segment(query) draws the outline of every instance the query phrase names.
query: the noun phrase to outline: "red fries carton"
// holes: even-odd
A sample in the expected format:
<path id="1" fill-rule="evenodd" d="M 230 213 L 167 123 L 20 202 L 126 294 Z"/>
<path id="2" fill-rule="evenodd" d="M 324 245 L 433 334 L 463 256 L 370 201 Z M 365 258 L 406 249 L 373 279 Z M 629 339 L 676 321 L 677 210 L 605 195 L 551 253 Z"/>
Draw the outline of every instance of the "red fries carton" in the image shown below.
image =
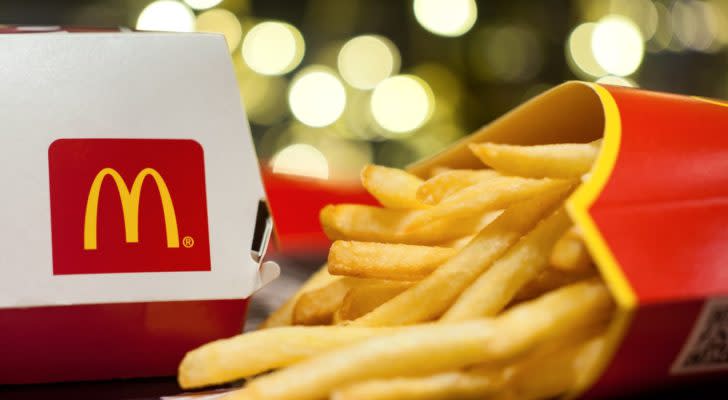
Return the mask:
<path id="1" fill-rule="evenodd" d="M 277 274 L 277 265 L 260 261 L 272 226 L 266 219 L 263 187 L 247 122 L 242 111 L 228 50 L 222 36 L 203 34 L 113 33 L 25 33 L 15 28 L 15 34 L 0 35 L 0 119 L 4 131 L 0 137 L 0 333 L 0 384 L 172 375 L 185 352 L 206 342 L 241 332 L 248 296 Z"/>
<path id="2" fill-rule="evenodd" d="M 473 168 L 481 165 L 466 147 L 469 142 L 491 142 L 524 145 L 594 141 L 603 136 L 602 151 L 591 173 L 567 202 L 567 209 L 575 223 L 581 230 L 591 254 L 620 308 L 609 328 L 610 347 L 602 358 L 603 367 L 578 389 L 588 397 L 605 397 L 693 380 L 728 375 L 728 103 L 704 98 L 682 96 L 580 82 L 569 82 L 538 96 L 440 154 L 410 168 L 412 172 L 426 177 L 432 165 L 445 165 L 455 168 Z"/>

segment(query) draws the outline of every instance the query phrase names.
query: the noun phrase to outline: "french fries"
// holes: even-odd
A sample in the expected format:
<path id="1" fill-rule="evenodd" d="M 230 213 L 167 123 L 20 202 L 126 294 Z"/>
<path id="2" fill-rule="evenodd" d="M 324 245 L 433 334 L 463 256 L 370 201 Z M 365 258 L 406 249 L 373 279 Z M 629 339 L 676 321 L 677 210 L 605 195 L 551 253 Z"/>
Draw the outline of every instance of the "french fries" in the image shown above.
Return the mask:
<path id="1" fill-rule="evenodd" d="M 597 156 L 601 145 L 601 140 L 584 144 L 555 144 L 535 146 L 518 146 L 489 143 L 470 144 L 470 149 L 483 163 L 502 173 L 525 177 L 540 178 L 546 177 L 557 178 L 578 178 L 589 171 Z"/>
<path id="2" fill-rule="evenodd" d="M 513 205 L 483 230 L 452 258 L 414 286 L 353 323 L 359 326 L 375 326 L 407 324 L 433 320 L 442 315 L 462 291 L 469 285 L 499 257 L 521 237 L 522 233 L 535 225 L 539 219 L 564 197 L 566 190 L 549 192 L 541 197 Z"/>
<path id="3" fill-rule="evenodd" d="M 324 208 L 321 212 L 320 218 L 324 231 L 331 240 L 348 240 L 427 245 L 435 245 L 464 237 L 475 233 L 492 220 L 493 214 L 483 214 L 475 218 L 442 220 L 414 229 L 409 227 L 412 220 L 426 210 L 398 210 L 359 205 L 345 204 L 335 206 L 331 205 Z"/>
<path id="4" fill-rule="evenodd" d="M 293 312 L 293 325 L 325 325 L 330 324 L 334 313 L 346 295 L 354 281 L 345 279 L 338 279 L 323 287 L 303 293 L 295 304 Z"/>
<path id="5" fill-rule="evenodd" d="M 347 241 L 337 241 L 332 244 L 329 254 L 328 266 L 330 274 L 366 278 L 413 281 L 424 278 L 445 261 L 453 256 L 457 251 L 452 248 L 444 247 Z"/>
<path id="6" fill-rule="evenodd" d="M 211 343 L 189 353 L 180 365 L 179 384 L 189 389 L 249 378 L 245 386 L 226 395 L 225 400 L 389 399 L 543 399 L 570 394 L 585 387 L 598 371 L 614 306 L 580 235 L 565 211 L 564 203 L 598 155 L 600 141 L 594 143 L 523 146 L 482 143 L 469 146 L 476 156 L 492 169 L 458 170 L 436 165 L 427 180 L 396 169 L 370 165 L 362 171 L 362 184 L 384 207 L 344 204 L 327 206 L 319 214 L 324 231 L 333 242 L 326 265 L 264 323 L 264 327 L 277 327 Z"/>
<path id="7" fill-rule="evenodd" d="M 433 221 L 444 218 L 461 218 L 476 215 L 485 212 L 505 208 L 515 203 L 529 199 L 553 191 L 561 191 L 572 186 L 574 182 L 570 181 L 547 179 L 532 179 L 516 177 L 507 177 L 503 176 L 490 179 L 463 189 L 445 199 L 429 210 L 425 210 L 413 215 L 409 223 L 410 229 L 415 229 Z"/>
<path id="8" fill-rule="evenodd" d="M 412 286 L 412 282 L 394 282 L 383 282 L 379 284 L 371 285 L 364 285 L 359 287 L 351 288 L 346 295 L 337 311 L 334 314 L 334 323 L 341 323 L 359 318 L 402 292 Z"/>
<path id="9" fill-rule="evenodd" d="M 525 236 L 488 270 L 481 274 L 479 278 L 463 291 L 457 300 L 442 317 L 440 321 L 455 321 L 495 315 L 506 306 L 523 286 L 534 279 L 539 273 L 547 267 L 550 250 L 557 239 L 569 226 L 570 221 L 563 209 L 559 209 L 550 216 L 542 221 L 529 233 Z"/>
<path id="10" fill-rule="evenodd" d="M 293 316 L 294 309 L 299 298 L 305 293 L 326 285 L 332 281 L 340 278 L 330 275 L 325 264 L 305 282 L 297 292 L 278 309 L 271 314 L 257 329 L 263 329 L 291 325 Z"/>
<path id="11" fill-rule="evenodd" d="M 334 391 L 331 396 L 331 400 L 419 400 L 438 399 L 479 400 L 496 393 L 503 386 L 503 379 L 497 374 L 490 374 L 454 371 L 423 377 L 384 379 L 367 381 L 351 385 Z"/>
<path id="12" fill-rule="evenodd" d="M 384 167 L 373 165 L 367 165 L 362 171 L 361 176 L 361 180 L 364 187 L 385 207 L 396 209 L 410 209 L 425 208 L 428 206 L 417 199 L 417 190 L 423 182 L 420 178 L 398 169 Z"/>
<path id="13" fill-rule="evenodd" d="M 449 196 L 465 188 L 478 183 L 491 180 L 499 176 L 494 170 L 450 170 L 437 175 L 422 184 L 416 191 L 416 197 L 421 203 L 433 205 L 437 204 Z"/>
<path id="14" fill-rule="evenodd" d="M 567 271 L 582 271 L 589 268 L 591 262 L 591 258 L 581 237 L 575 227 L 571 227 L 555 244 L 550 259 L 551 265 L 556 268 Z"/>
<path id="15" fill-rule="evenodd" d="M 291 326 L 257 331 L 209 343 L 188 353 L 179 366 L 179 384 L 186 389 L 214 385 L 256 375 L 269 370 L 286 366 L 332 349 L 367 339 L 375 336 L 394 332 L 398 328 L 349 328 L 332 326 L 316 327 Z"/>
<path id="16" fill-rule="evenodd" d="M 501 362 L 514 359 L 546 341 L 601 321 L 612 306 L 611 298 L 605 287 L 599 282 L 584 282 L 560 289 L 512 309 L 496 319 L 483 319 L 450 324 L 431 325 L 377 337 L 314 357 L 251 381 L 242 389 L 225 396 L 224 400 L 290 400 L 294 399 L 303 400 L 324 398 L 338 387 L 345 386 L 361 380 L 408 376 L 442 372 L 485 362 Z"/>

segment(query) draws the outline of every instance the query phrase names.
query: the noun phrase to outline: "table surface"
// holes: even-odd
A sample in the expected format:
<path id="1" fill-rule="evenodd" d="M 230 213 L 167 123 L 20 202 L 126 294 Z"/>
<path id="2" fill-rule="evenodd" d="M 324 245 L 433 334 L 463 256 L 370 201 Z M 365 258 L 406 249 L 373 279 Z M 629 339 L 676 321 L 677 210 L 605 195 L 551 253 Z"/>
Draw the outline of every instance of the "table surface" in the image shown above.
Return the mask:
<path id="1" fill-rule="evenodd" d="M 0 386 L 0 399 L 5 400 L 47 399 L 92 400 L 158 400 L 162 396 L 182 393 L 174 377 L 164 377 L 162 378 L 134 379 L 95 382 L 74 382 L 57 384 Z M 285 301 L 295 290 L 317 267 L 317 263 L 292 260 L 278 260 L 282 266 L 282 273 L 280 277 L 255 294 L 250 304 L 246 324 L 246 330 L 254 330 L 269 313 Z M 728 381 L 716 381 L 698 386 L 686 386 L 621 398 L 624 400 L 662 399 L 728 399 Z"/>

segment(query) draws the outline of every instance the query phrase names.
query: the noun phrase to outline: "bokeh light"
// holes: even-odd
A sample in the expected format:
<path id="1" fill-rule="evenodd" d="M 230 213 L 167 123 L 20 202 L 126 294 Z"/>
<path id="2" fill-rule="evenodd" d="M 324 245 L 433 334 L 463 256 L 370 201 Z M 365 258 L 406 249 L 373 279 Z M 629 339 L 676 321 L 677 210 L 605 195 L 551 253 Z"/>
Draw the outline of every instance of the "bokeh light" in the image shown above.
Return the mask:
<path id="1" fill-rule="evenodd" d="M 289 105 L 295 117 L 304 124 L 314 127 L 321 127 L 329 125 L 336 121 L 342 114 L 346 104 L 346 94 L 344 86 L 337 76 L 327 68 L 319 66 L 314 66 L 306 69 L 297 74 L 290 87 L 288 97 Z"/>
<path id="2" fill-rule="evenodd" d="M 633 87 L 638 87 L 637 83 L 631 79 L 618 76 L 608 75 L 597 79 L 596 83 L 612 85 L 616 86 Z"/>
<path id="3" fill-rule="evenodd" d="M 592 39 L 593 33 L 596 27 L 596 23 L 583 23 L 575 28 L 570 34 L 566 48 L 567 50 L 567 59 L 572 70 L 577 75 L 588 79 L 605 75 L 608 73 L 599 64 L 595 58 L 592 49 Z"/>
<path id="4" fill-rule="evenodd" d="M 598 22 L 592 35 L 591 45 L 594 56 L 598 64 L 609 73 L 618 76 L 626 76 L 635 72 L 642 62 L 644 51 L 644 44 L 639 28 L 630 20 L 620 16 L 612 15 L 604 18 Z"/>
<path id="5" fill-rule="evenodd" d="M 216 6 L 222 2 L 222 0 L 184 0 L 190 7 L 196 10 L 205 10 Z"/>
<path id="6" fill-rule="evenodd" d="M 337 62 L 339 71 L 343 79 L 354 88 L 367 90 L 373 88 L 382 80 L 399 71 L 400 59 L 399 51 L 391 41 L 384 37 L 372 35 L 366 35 L 353 38 L 344 44 L 339 53 Z"/>
<path id="7" fill-rule="evenodd" d="M 136 29 L 140 30 L 153 31 L 186 32 L 192 32 L 195 28 L 195 16 L 191 9 L 184 4 L 177 1 L 169 0 L 160 0 L 151 3 L 144 8 L 137 19 Z"/>
<path id="8" fill-rule="evenodd" d="M 457 118 L 462 111 L 463 95 L 464 90 L 463 85 L 459 77 L 451 70 L 442 64 L 430 63 L 425 63 L 415 66 L 412 70 L 412 74 L 419 77 L 428 83 L 435 97 L 435 107 L 430 120 L 432 122 L 443 120 L 447 121 L 451 121 Z"/>
<path id="9" fill-rule="evenodd" d="M 266 75 L 280 75 L 291 71 L 301 62 L 305 49 L 303 37 L 297 29 L 290 24 L 274 21 L 267 21 L 255 25 L 245 36 L 242 47 L 242 54 L 245 61 L 254 71 Z"/>
<path id="10" fill-rule="evenodd" d="M 479 31 L 476 39 L 471 42 L 471 58 L 473 70 L 478 74 L 480 78 L 509 82 L 523 82 L 532 78 L 540 71 L 543 61 L 541 45 L 536 34 L 527 28 L 514 25 L 507 25 L 494 28 L 486 29 Z"/>
<path id="11" fill-rule="evenodd" d="M 671 20 L 675 37 L 681 46 L 700 51 L 707 51 L 711 46 L 713 42 L 716 38 L 719 30 L 717 14 L 717 10 L 709 3 L 698 1 L 677 1 L 672 5 L 671 12 Z"/>
<path id="12" fill-rule="evenodd" d="M 271 167 L 274 173 L 302 176 L 321 179 L 328 179 L 329 175 L 329 166 L 326 158 L 321 151 L 310 145 L 298 143 L 300 144 L 293 144 L 283 149 L 276 154 L 271 161 Z"/>
<path id="13" fill-rule="evenodd" d="M 658 16 L 658 21 L 656 30 L 647 44 L 648 51 L 653 52 L 660 52 L 668 48 L 673 37 L 672 22 L 671 14 L 667 7 L 660 3 L 653 3 Z"/>
<path id="14" fill-rule="evenodd" d="M 237 17 L 230 11 L 223 9 L 212 9 L 199 14 L 196 20 L 196 30 L 199 32 L 211 32 L 220 33 L 224 35 L 230 51 L 236 49 L 240 43 L 242 35 L 242 30 L 241 25 Z"/>
<path id="15" fill-rule="evenodd" d="M 434 97 L 430 88 L 424 80 L 412 75 L 398 75 L 386 79 L 378 84 L 373 91 L 371 99 L 371 108 L 372 116 L 379 126 L 390 132 L 401 133 L 412 131 L 423 125 L 429 119 L 434 107 Z"/>
<path id="16" fill-rule="evenodd" d="M 477 18 L 477 6 L 475 0 L 414 0 L 413 6 L 416 19 L 426 30 L 438 35 L 450 37 L 454 37 L 462 35 L 470 30 L 474 24 Z"/>
<path id="17" fill-rule="evenodd" d="M 621 15 L 634 22 L 641 32 L 642 37 L 646 40 L 652 38 L 656 31 L 658 26 L 658 12 L 655 3 L 651 0 L 611 0 L 609 3 L 609 13 L 614 14 Z"/>

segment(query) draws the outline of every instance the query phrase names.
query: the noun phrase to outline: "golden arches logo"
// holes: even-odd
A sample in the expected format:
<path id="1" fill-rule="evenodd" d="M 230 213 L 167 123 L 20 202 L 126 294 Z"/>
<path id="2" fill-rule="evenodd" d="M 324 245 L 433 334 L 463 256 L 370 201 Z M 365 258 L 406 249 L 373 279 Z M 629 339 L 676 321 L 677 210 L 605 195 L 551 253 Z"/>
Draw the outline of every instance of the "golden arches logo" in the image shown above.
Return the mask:
<path id="1" fill-rule="evenodd" d="M 165 224 L 167 244 L 167 248 L 179 248 L 179 238 L 176 215 L 170 193 L 162 176 L 155 170 L 151 168 L 145 168 L 138 173 L 132 184 L 131 189 L 127 186 L 124 180 L 118 172 L 112 168 L 104 168 L 95 177 L 90 188 L 85 211 L 84 228 L 84 250 L 93 250 L 97 248 L 97 221 L 98 205 L 101 187 L 105 178 L 109 176 L 114 180 L 119 194 L 123 215 L 125 231 L 125 238 L 127 243 L 137 243 L 139 234 L 139 207 L 141 191 L 144 182 L 147 177 L 152 177 L 160 194 Z"/>

